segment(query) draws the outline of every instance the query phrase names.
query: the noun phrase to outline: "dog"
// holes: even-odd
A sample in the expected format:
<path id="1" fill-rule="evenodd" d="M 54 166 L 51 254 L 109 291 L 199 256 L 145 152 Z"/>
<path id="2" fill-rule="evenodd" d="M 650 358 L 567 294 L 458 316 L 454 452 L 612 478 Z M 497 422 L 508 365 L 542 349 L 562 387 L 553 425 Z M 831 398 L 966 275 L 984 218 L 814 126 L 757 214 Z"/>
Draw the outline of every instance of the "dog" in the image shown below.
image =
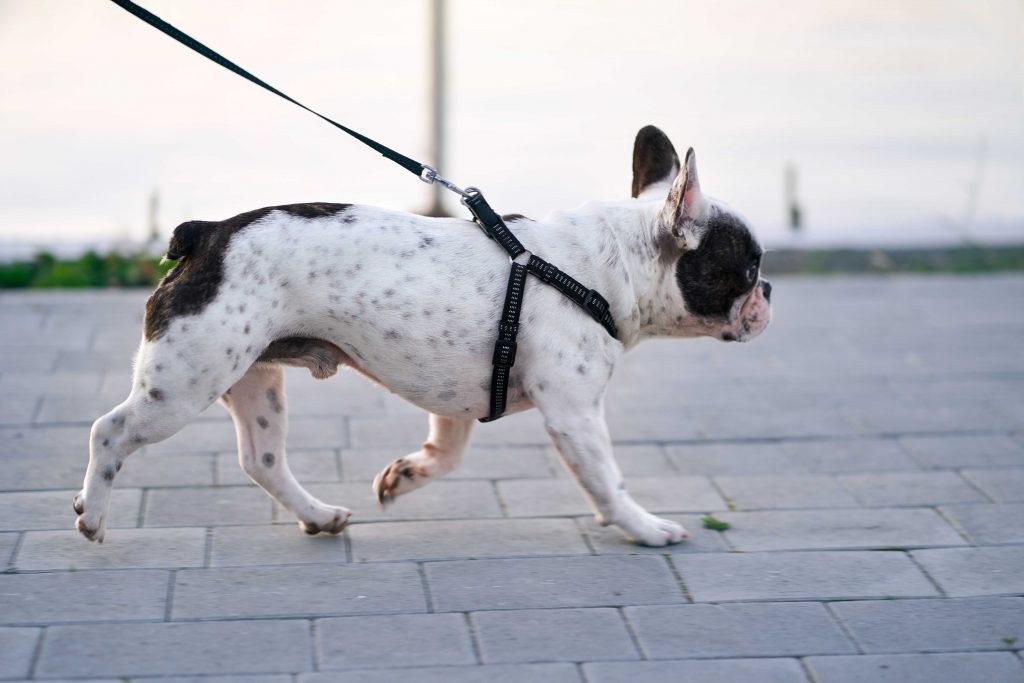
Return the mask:
<path id="1" fill-rule="evenodd" d="M 174 229 L 166 257 L 177 262 L 148 300 L 129 398 L 93 423 L 83 490 L 73 500 L 77 529 L 90 540 L 103 542 L 113 482 L 126 457 L 141 447 L 169 438 L 218 399 L 230 413 L 236 428 L 241 468 L 295 517 L 306 533 L 338 533 L 346 527 L 351 511 L 318 501 L 297 482 L 285 461 L 287 418 L 282 365 L 305 367 L 318 379 L 334 375 L 340 365 L 351 368 L 429 412 L 429 434 L 420 449 L 390 463 L 371 485 L 379 501 L 386 503 L 454 470 L 464 455 L 474 421 L 488 414 L 494 340 L 508 278 L 509 257 L 470 220 L 431 218 L 361 205 L 313 203 L 264 208 L 218 222 L 189 221 Z M 504 221 L 525 246 L 606 297 L 618 331 L 618 339 L 552 287 L 530 277 L 523 302 L 517 361 L 509 377 L 507 413 L 538 407 L 559 455 L 586 495 L 600 525 L 613 525 L 640 545 L 665 546 L 688 537 L 681 525 L 646 512 L 627 492 L 604 417 L 604 393 L 620 355 L 648 337 L 705 337 L 748 342 L 769 325 L 771 285 L 760 277 L 761 248 L 743 217 L 702 192 L 692 147 L 681 162 L 667 135 L 651 125 L 640 130 L 634 143 L 632 197 L 626 201 L 597 202 L 538 221 L 511 214 Z"/>

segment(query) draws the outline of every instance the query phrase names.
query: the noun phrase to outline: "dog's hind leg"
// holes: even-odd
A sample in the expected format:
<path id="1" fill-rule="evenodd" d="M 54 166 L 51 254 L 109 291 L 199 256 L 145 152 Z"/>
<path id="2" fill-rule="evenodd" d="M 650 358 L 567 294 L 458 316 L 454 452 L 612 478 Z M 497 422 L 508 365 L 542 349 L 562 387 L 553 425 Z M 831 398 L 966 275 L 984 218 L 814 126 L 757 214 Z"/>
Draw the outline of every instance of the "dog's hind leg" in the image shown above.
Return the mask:
<path id="1" fill-rule="evenodd" d="M 236 427 L 240 463 L 244 471 L 279 503 L 298 517 L 302 529 L 310 534 L 325 532 L 336 534 L 343 530 L 351 514 L 347 508 L 326 505 L 307 492 L 294 477 L 286 461 L 285 440 L 288 426 L 282 369 L 276 365 L 259 363 L 252 366 L 246 373 L 221 399 L 231 414 Z"/>
<path id="2" fill-rule="evenodd" d="M 428 417 L 430 426 L 428 437 L 420 450 L 393 461 L 374 480 L 373 489 L 380 503 L 384 504 L 403 494 L 425 485 L 434 479 L 441 477 L 455 469 L 461 460 L 469 441 L 474 422 L 470 420 L 460 420 L 432 414 Z"/>
<path id="3" fill-rule="evenodd" d="M 131 393 L 123 403 L 95 421 L 91 429 L 89 462 L 81 492 L 74 497 L 73 506 L 77 516 L 75 527 L 90 540 L 103 542 L 113 482 L 125 459 L 143 446 L 169 438 L 205 409 L 224 388 L 219 383 L 232 381 L 232 377 L 189 377 L 186 373 L 175 372 L 175 364 L 183 362 L 158 343 L 144 342 L 140 350 Z"/>

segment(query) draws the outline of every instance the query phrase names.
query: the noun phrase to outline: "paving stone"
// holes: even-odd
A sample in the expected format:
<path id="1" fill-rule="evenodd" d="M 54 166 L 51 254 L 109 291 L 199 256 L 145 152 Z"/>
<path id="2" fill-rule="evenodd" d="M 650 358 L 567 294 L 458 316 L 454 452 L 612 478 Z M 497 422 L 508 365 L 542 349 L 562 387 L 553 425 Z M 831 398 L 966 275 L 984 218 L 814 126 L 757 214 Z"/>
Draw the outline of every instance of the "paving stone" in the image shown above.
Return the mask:
<path id="1" fill-rule="evenodd" d="M 78 626 L 61 626 L 50 628 L 39 659 L 36 673 L 37 677 L 130 676 L 200 674 L 286 673 L 308 671 L 311 667 L 310 623 L 304 620 L 268 621 L 261 620 L 183 623 L 109 624 Z M 95 653 L 109 650 L 111 642 L 117 644 L 116 657 L 98 657 Z"/>
<path id="2" fill-rule="evenodd" d="M 41 570 L 153 568 L 203 567 L 207 530 L 200 528 L 178 529 L 121 529 L 109 534 L 102 545 L 88 542 L 77 530 L 55 531 L 27 532 L 14 564 L 18 570 Z"/>
<path id="3" fill-rule="evenodd" d="M 998 502 L 1024 502 L 1024 469 L 994 469 L 992 470 L 966 470 L 962 472 L 965 478 L 980 488 L 988 495 Z"/>
<path id="4" fill-rule="evenodd" d="M 741 513 L 725 513 L 716 516 L 732 525 L 725 533 L 727 540 L 737 551 L 839 549 L 882 549 L 964 545 L 964 539 L 933 510 L 901 509 L 855 509 L 827 510 L 811 511 L 776 511 Z"/>
<path id="5" fill-rule="evenodd" d="M 302 450 L 288 451 L 287 460 L 289 468 L 300 483 L 324 482 L 340 482 L 338 456 L 334 450 Z M 217 459 L 217 483 L 221 485 L 252 484 L 252 479 L 241 469 L 236 452 L 218 454 Z"/>
<path id="6" fill-rule="evenodd" d="M 954 400 L 941 400 L 923 397 L 913 402 L 879 396 L 875 402 L 863 402 L 846 409 L 851 419 L 869 433 L 878 434 L 895 434 L 913 432 L 950 432 L 974 430 L 1004 431 L 1014 427 L 1012 419 L 980 403 Z"/>
<path id="7" fill-rule="evenodd" d="M 773 683 L 809 683 L 798 660 L 778 658 L 766 659 L 749 658 L 744 659 L 689 660 L 586 663 L 582 667 L 589 683 L 621 683 L 625 681 L 632 683 L 724 683 L 730 682 Z"/>
<path id="8" fill-rule="evenodd" d="M 502 665 L 450 667 L 424 667 L 345 671 L 344 683 L 392 683 L 414 676 L 416 683 L 521 683 L 525 681 L 543 681 L 547 683 L 583 683 L 575 665 L 566 663 Z M 303 674 L 298 677 L 299 683 L 337 683 L 338 673 L 324 672 L 323 673 Z"/>
<path id="9" fill-rule="evenodd" d="M 319 669 L 371 668 L 405 666 L 415 667 L 426 666 L 476 664 L 476 658 L 465 618 L 460 614 L 403 614 L 399 615 L 350 617 L 317 621 L 317 636 Z"/>
<path id="10" fill-rule="evenodd" d="M 347 562 L 344 536 L 323 534 L 311 536 L 301 531 L 297 525 L 240 526 L 215 527 L 212 531 L 211 554 L 210 564 L 214 567 L 237 566 L 252 566 L 282 564 L 319 564 L 326 563 L 339 564 Z"/>
<path id="11" fill-rule="evenodd" d="M 15 532 L 10 533 L 0 533 L 0 566 L 6 566 L 12 557 L 20 535 Z"/>
<path id="12" fill-rule="evenodd" d="M 590 609 L 564 609 L 518 610 L 473 613 L 472 618 L 480 644 L 481 656 L 485 663 L 501 663 L 559 661 L 588 661 L 635 659 L 639 656 L 618 610 L 606 608 Z"/>
<path id="13" fill-rule="evenodd" d="M 183 676 L 161 677 L 155 680 L 145 679 L 134 679 L 133 683 L 260 683 L 292 683 L 293 679 L 292 675 L 276 675 L 272 674 L 260 675 L 244 675 L 206 676 Z M 123 683 L 122 679 L 119 683 Z"/>
<path id="14" fill-rule="evenodd" d="M 0 493 L 0 530 L 26 530 L 73 529 L 76 516 L 72 508 L 73 496 L 78 493 L 78 489 L 49 491 Z M 111 529 L 137 526 L 141 500 L 141 490 L 120 488 L 115 487 L 111 495 L 110 511 L 107 524 L 109 537 Z"/>
<path id="15" fill-rule="evenodd" d="M 274 503 L 267 493 L 255 485 L 245 486 L 160 489 L 148 491 L 144 516 L 144 527 L 165 527 L 208 526 L 238 524 L 247 525 L 266 524 L 271 522 Z"/>
<path id="16" fill-rule="evenodd" d="M 54 373 L 50 372 L 56 360 L 56 352 L 45 350 L 34 350 L 28 357 L 12 358 L 5 355 L 0 356 L 0 371 L 4 371 L 0 379 L 0 392 L 6 395 L 56 396 L 91 396 L 96 394 L 100 386 L 101 376 L 100 372 L 70 372 Z"/>
<path id="17" fill-rule="evenodd" d="M 968 596 L 1024 594 L 1024 545 L 978 548 L 952 548 L 915 551 L 911 553 L 947 595 L 961 597 Z"/>
<path id="18" fill-rule="evenodd" d="M 581 490 L 571 479 L 535 480 L 504 480 L 498 482 L 498 489 L 509 515 L 513 517 L 532 517 L 588 514 L 591 510 Z M 725 509 L 726 505 L 708 479 L 701 477 L 678 477 L 668 476 L 658 478 L 642 477 L 627 479 L 626 484 L 630 493 L 639 504 L 651 512 L 702 512 Z"/>
<path id="19" fill-rule="evenodd" d="M 160 571 L 131 571 L 114 572 L 98 571 L 81 572 L 0 574 L 0 593 L 4 598 L 3 609 L 0 613 L 0 624 L 50 624 L 83 621 L 140 620 L 163 619 L 168 585 L 168 573 Z"/>
<path id="20" fill-rule="evenodd" d="M 42 399 L 34 395 L 0 395 L 0 425 L 9 426 L 23 426 L 30 423 L 37 411 Z"/>
<path id="21" fill-rule="evenodd" d="M 419 447 L 427 433 L 428 425 L 426 413 L 408 415 L 374 416 L 354 416 L 349 419 L 352 447 L 367 448 L 381 448 L 394 445 L 400 452 L 394 457 L 398 457 Z M 475 425 L 472 439 L 476 446 L 540 445 L 545 446 L 551 442 L 543 426 L 543 418 L 538 411 L 527 411 L 509 415 L 493 423 Z"/>
<path id="22" fill-rule="evenodd" d="M 172 619 L 202 619 L 225 617 L 316 616 L 427 611 L 422 582 L 415 564 L 376 564 L 372 565 L 303 565 L 280 567 L 234 568 L 178 571 L 175 577 L 173 608 Z"/>
<path id="23" fill-rule="evenodd" d="M 856 650 L 820 603 L 740 603 L 718 605 L 687 605 L 626 607 L 625 614 L 632 624 L 642 647 L 650 659 L 664 659 L 684 657 L 735 657 L 802 656 L 817 654 L 851 654 Z"/>
<path id="24" fill-rule="evenodd" d="M 724 553 L 672 558 L 692 598 L 697 602 L 755 601 L 763 600 L 827 600 L 865 598 L 926 597 L 939 596 L 934 586 L 905 554 L 897 552 L 800 552 L 796 553 Z"/>
<path id="25" fill-rule="evenodd" d="M 820 475 L 769 475 L 765 476 L 723 476 L 715 477 L 715 482 L 728 500 L 737 508 L 743 510 L 750 510 L 780 508 L 805 508 L 856 507 L 858 503 L 833 477 Z"/>
<path id="26" fill-rule="evenodd" d="M 955 653 L 947 654 L 864 655 L 850 656 L 811 657 L 804 660 L 818 683 L 935 683 L 939 681 L 943 683 L 1020 683 L 1024 678 L 1024 668 L 1019 660 L 1009 653 Z"/>
<path id="27" fill-rule="evenodd" d="M 942 514 L 952 521 L 954 525 L 969 537 L 975 543 L 983 545 L 1009 543 L 1024 543 L 1024 525 L 1019 524 L 1018 520 L 1024 519 L 1024 502 L 1014 504 L 993 504 L 959 505 L 939 508 Z"/>
<path id="28" fill-rule="evenodd" d="M 919 470 L 919 466 L 900 446 L 895 439 L 856 439 L 797 441 L 784 441 L 780 446 L 782 451 L 788 455 L 793 463 L 803 472 L 830 474 L 862 472 L 909 471 Z"/>
<path id="29" fill-rule="evenodd" d="M 862 433 L 862 429 L 855 420 L 829 406 L 797 407 L 784 407 L 758 406 L 756 410 L 746 411 L 741 419 L 737 419 L 735 408 L 693 408 L 695 422 L 699 436 L 708 439 L 756 439 L 790 437 L 820 437 L 858 435 Z"/>
<path id="30" fill-rule="evenodd" d="M 704 528 L 701 517 L 692 515 L 679 515 L 669 514 L 664 517 L 682 524 L 689 534 L 689 538 L 683 542 L 663 547 L 653 547 L 641 546 L 623 536 L 614 526 L 599 526 L 592 515 L 576 519 L 592 546 L 598 554 L 656 555 L 716 552 L 724 552 L 730 549 L 722 533 Z"/>
<path id="31" fill-rule="evenodd" d="M 116 486 L 139 487 L 172 487 L 209 486 L 213 484 L 213 464 L 212 457 L 208 455 L 184 455 L 172 457 L 155 454 L 146 454 L 126 459 L 123 469 L 117 474 Z"/>
<path id="32" fill-rule="evenodd" d="M 69 450 L 43 450 L 33 455 L 13 455 L 5 453 L 0 457 L 0 489 L 8 491 L 59 489 L 80 489 L 82 484 L 88 461 L 88 451 L 79 449 Z"/>
<path id="33" fill-rule="evenodd" d="M 42 630 L 33 628 L 0 628 L 0 679 L 28 677 L 31 669 L 31 665 Z"/>
<path id="34" fill-rule="evenodd" d="M 676 470 L 685 475 L 711 475 L 734 474 L 741 475 L 791 473 L 800 472 L 800 466 L 782 448 L 778 443 L 762 442 L 764 443 L 744 443 L 669 445 L 665 447 L 666 453 Z"/>
<path id="35" fill-rule="evenodd" d="M 955 469 L 981 467 L 1015 466 L 1024 467 L 1024 448 L 1006 435 L 964 435 L 948 434 L 940 437 L 905 437 L 899 441 L 907 451 L 925 467 L 935 469 Z"/>
<path id="36" fill-rule="evenodd" d="M 311 494 L 328 504 L 344 506 L 352 510 L 354 521 L 364 522 L 377 521 L 396 521 L 426 519 L 471 519 L 503 516 L 491 483 L 484 481 L 450 481 L 440 480 L 402 496 L 386 507 L 382 507 L 377 503 L 369 483 L 313 484 L 306 487 Z"/>
<path id="37" fill-rule="evenodd" d="M 52 423 L 78 423 L 91 425 L 94 421 L 114 408 L 120 401 L 113 401 L 109 398 L 100 394 L 89 396 L 44 396 L 41 401 L 38 412 L 32 421 L 36 424 L 45 425 Z"/>
<path id="38" fill-rule="evenodd" d="M 435 608 L 437 612 L 471 610 L 617 606 L 631 604 L 676 603 L 684 600 L 680 589 L 664 560 L 657 557 L 620 557 L 610 556 L 429 562 L 424 565 Z"/>
<path id="39" fill-rule="evenodd" d="M 950 503 L 989 502 L 981 493 L 953 472 L 898 473 L 843 475 L 839 477 L 841 481 L 864 505 L 876 507 L 917 506 Z"/>
<path id="40" fill-rule="evenodd" d="M 354 524 L 349 527 L 353 557 L 358 562 L 402 559 L 425 560 L 467 558 L 589 554 L 589 550 L 576 524 L 571 519 L 529 519 L 501 520 L 495 519 Z"/>
<path id="41" fill-rule="evenodd" d="M 0 444 L 3 444 L 3 452 L 4 460 L 0 460 L 1 465 L 7 458 L 37 457 L 42 453 L 65 453 L 78 454 L 83 474 L 88 460 L 89 426 L 56 426 L 12 427 L 0 428 Z"/>
<path id="42" fill-rule="evenodd" d="M 893 653 L 992 650 L 1009 649 L 1003 638 L 1016 639 L 1015 643 L 1024 642 L 1024 598 L 1008 597 L 970 598 L 843 602 L 832 603 L 830 607 L 865 653 Z"/>
<path id="43" fill-rule="evenodd" d="M 194 421 L 186 425 L 183 429 L 164 441 L 147 445 L 145 450 L 147 455 L 160 455 L 165 456 L 186 453 L 230 451 L 236 449 L 236 434 L 230 419 L 222 419 L 203 421 Z"/>

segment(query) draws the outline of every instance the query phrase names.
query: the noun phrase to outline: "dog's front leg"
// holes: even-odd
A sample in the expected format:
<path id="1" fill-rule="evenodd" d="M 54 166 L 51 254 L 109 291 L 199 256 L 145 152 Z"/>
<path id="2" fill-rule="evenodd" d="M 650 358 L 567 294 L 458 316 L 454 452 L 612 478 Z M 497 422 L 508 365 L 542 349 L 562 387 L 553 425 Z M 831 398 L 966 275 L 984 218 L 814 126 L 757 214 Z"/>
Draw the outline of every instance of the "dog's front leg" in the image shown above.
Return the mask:
<path id="1" fill-rule="evenodd" d="M 430 414 L 429 419 L 429 435 L 420 450 L 393 461 L 376 476 L 372 486 L 378 501 L 382 504 L 393 502 L 396 497 L 421 487 L 433 480 L 449 473 L 459 464 L 469 442 L 474 422 Z"/>
<path id="2" fill-rule="evenodd" d="M 575 415 L 545 413 L 546 427 L 563 461 L 587 496 L 600 524 L 616 526 L 630 538 L 642 545 L 659 546 L 676 543 L 688 537 L 686 530 L 675 522 L 657 517 L 649 513 L 633 500 L 626 490 L 622 474 L 614 459 L 611 441 L 605 420 L 598 410 L 590 413 Z"/>

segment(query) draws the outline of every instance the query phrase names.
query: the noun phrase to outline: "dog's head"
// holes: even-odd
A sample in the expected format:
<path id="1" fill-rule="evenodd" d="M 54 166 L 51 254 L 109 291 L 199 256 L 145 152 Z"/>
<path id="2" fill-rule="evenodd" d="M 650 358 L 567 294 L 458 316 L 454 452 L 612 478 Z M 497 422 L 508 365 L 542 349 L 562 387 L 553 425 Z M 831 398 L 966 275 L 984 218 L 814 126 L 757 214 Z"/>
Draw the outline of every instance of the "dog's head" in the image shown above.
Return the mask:
<path id="1" fill-rule="evenodd" d="M 656 219 L 659 238 L 663 243 L 662 256 L 673 259 L 674 278 L 687 313 L 701 321 L 701 334 L 727 341 L 747 341 L 759 335 L 768 325 L 771 315 L 770 299 L 771 285 L 760 277 L 761 248 L 744 218 L 724 204 L 704 195 L 699 184 L 694 150 L 689 148 L 681 165 L 672 143 L 663 132 L 651 125 L 638 132 L 634 148 L 632 193 L 635 198 L 664 200 Z"/>

